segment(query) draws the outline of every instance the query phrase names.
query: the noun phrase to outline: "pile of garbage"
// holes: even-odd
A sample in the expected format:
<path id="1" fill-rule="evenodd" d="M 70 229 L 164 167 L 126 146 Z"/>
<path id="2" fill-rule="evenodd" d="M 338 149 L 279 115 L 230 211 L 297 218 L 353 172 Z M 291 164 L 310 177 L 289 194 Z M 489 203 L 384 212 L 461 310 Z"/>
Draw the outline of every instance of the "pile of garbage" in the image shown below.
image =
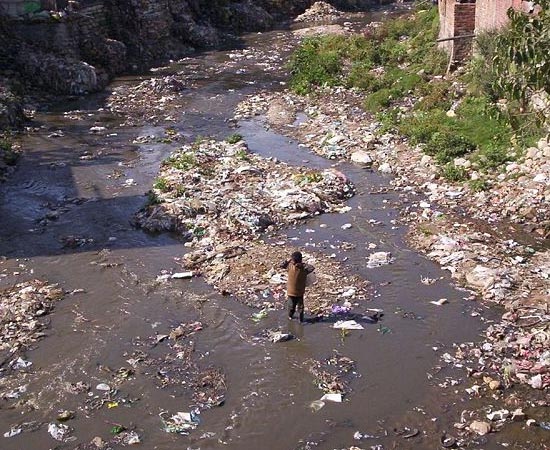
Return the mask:
<path id="1" fill-rule="evenodd" d="M 43 337 L 47 322 L 45 318 L 53 309 L 55 305 L 63 296 L 63 291 L 56 285 L 52 285 L 40 280 L 33 280 L 18 284 L 11 288 L 0 291 L 0 354 L 2 359 L 8 358 L 28 348 Z"/>
<path id="2" fill-rule="evenodd" d="M 191 87 L 192 83 L 183 76 L 175 74 L 146 80 L 134 86 L 130 85 L 124 85 L 115 88 L 109 97 L 107 106 L 112 112 L 120 114 L 125 118 L 124 125 L 137 125 L 146 122 L 150 123 L 169 122 L 175 122 L 174 118 L 167 114 L 168 109 L 173 113 L 184 107 L 177 101 L 180 97 L 182 92 Z"/>
<path id="3" fill-rule="evenodd" d="M 343 396 L 350 391 L 348 383 L 350 379 L 356 376 L 355 367 L 355 363 L 351 358 L 340 355 L 337 351 L 334 351 L 332 356 L 322 361 L 311 359 L 306 362 L 309 367 L 309 371 L 313 376 L 315 385 L 326 394 L 339 394 Z"/>
<path id="4" fill-rule="evenodd" d="M 344 201 L 354 195 L 354 187 L 342 172 L 331 169 L 320 171 L 288 166 L 272 158 L 266 159 L 249 152 L 244 141 L 233 144 L 211 140 L 197 144 L 184 146 L 165 161 L 152 193 L 153 199 L 145 209 L 137 215 L 136 223 L 147 231 L 176 231 L 190 240 L 195 245 L 203 247 L 255 236 L 258 232 L 275 229 L 322 213 L 338 211 Z"/>
<path id="5" fill-rule="evenodd" d="M 323 1 L 317 1 L 308 9 L 303 13 L 298 16 L 294 19 L 294 22 L 305 22 L 328 21 L 332 21 L 337 19 L 341 17 L 342 13 L 328 3 Z"/>
<path id="6" fill-rule="evenodd" d="M 186 268 L 198 271 L 205 277 L 206 281 L 223 294 L 232 296 L 237 300 L 252 307 L 267 310 L 284 308 L 286 304 L 286 271 L 278 266 L 288 258 L 295 249 L 284 242 L 269 244 L 258 241 L 248 241 L 240 245 L 230 244 L 222 244 L 207 250 L 203 248 L 185 255 L 182 261 Z M 348 272 L 337 262 L 320 253 L 308 252 L 303 252 L 304 262 L 314 266 L 315 281 L 313 286 L 306 291 L 305 302 L 306 309 L 313 313 L 318 314 L 330 312 L 332 305 L 343 299 L 354 302 L 363 301 L 369 298 L 368 282 Z"/>

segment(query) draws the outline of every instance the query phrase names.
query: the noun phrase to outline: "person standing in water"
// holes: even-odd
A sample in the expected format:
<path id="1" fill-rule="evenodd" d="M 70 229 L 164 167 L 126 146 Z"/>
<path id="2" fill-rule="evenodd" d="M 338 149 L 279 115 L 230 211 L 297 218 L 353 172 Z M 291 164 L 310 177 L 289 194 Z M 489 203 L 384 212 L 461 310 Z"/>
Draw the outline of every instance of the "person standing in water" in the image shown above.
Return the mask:
<path id="1" fill-rule="evenodd" d="M 314 269 L 312 266 L 304 264 L 301 252 L 297 251 L 292 253 L 290 258 L 282 263 L 280 267 L 287 270 L 288 274 L 287 288 L 288 306 L 288 318 L 293 320 L 296 309 L 298 311 L 300 323 L 304 322 L 304 296 L 306 288 L 306 283 L 307 277 Z"/>

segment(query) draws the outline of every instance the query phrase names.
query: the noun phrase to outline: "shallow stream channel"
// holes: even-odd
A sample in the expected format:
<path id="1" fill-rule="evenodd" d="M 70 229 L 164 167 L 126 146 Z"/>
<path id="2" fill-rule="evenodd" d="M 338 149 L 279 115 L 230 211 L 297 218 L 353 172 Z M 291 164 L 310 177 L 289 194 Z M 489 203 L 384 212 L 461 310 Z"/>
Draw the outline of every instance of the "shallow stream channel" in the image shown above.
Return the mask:
<path id="1" fill-rule="evenodd" d="M 469 293 L 454 286 L 448 273 L 408 247 L 404 240 L 406 229 L 399 221 L 399 207 L 407 198 L 393 191 L 388 177 L 346 163 L 335 166 L 356 184 L 357 193 L 347 204 L 352 208 L 344 214 L 321 215 L 277 236 L 306 252 L 311 248 L 332 255 L 349 271 L 371 281 L 371 300 L 358 306 L 361 311 L 383 310 L 383 320 L 343 334 L 325 322 L 302 324 L 288 320 L 284 311 L 273 311 L 257 323 L 250 319 L 255 310 L 217 293 L 198 278 L 155 282 L 162 270 L 177 271 L 176 259 L 187 251 L 180 239 L 168 234 L 152 235 L 132 227 L 132 217 L 144 205 L 161 163 L 179 143 L 135 143 L 138 136 L 162 136 L 166 126 L 173 127 L 191 142 L 199 135 L 223 139 L 234 132 L 242 134 L 251 151 L 295 165 L 324 168 L 334 165 L 294 142 L 265 128 L 261 118 L 235 123 L 231 121 L 236 103 L 262 89 L 278 90 L 287 78 L 283 70 L 267 66 L 265 58 L 249 57 L 237 66 L 227 64 L 233 49 L 205 52 L 144 76 L 116 79 L 110 89 L 134 85 L 150 78 L 185 71 L 196 78 L 192 87 L 179 93 L 180 109 L 165 108 L 170 123 L 156 120 L 130 127 L 104 105 L 109 92 L 63 104 L 34 116 L 34 130 L 23 139 L 24 153 L 17 170 L 0 190 L 1 287 L 36 278 L 59 284 L 68 293 L 49 316 L 47 335 L 23 356 L 32 363 L 0 390 L 26 385 L 26 391 L 18 398 L 0 398 L 0 433 L 23 424 L 22 432 L 12 437 L 0 437 L 2 450 L 117 448 L 126 445 L 112 440 L 118 426 L 134 431 L 141 441 L 133 446 L 151 449 L 322 449 L 363 448 L 440 449 L 442 434 L 451 433 L 463 407 L 457 388 L 440 388 L 460 381 L 464 373 L 439 370 L 441 349 L 452 348 L 454 342 L 476 341 L 491 316 Z M 201 368 L 218 367 L 225 375 L 226 392 L 219 406 L 203 411 L 188 435 L 167 432 L 159 415 L 192 411 L 191 388 L 184 383 L 164 384 L 162 364 L 138 365 L 110 402 L 98 404 L 96 386 L 110 383 L 145 352 L 162 362 L 167 350 L 155 337 L 168 334 L 178 324 L 200 321 L 202 329 L 190 337 L 196 361 Z M 327 401 L 317 412 L 310 405 L 323 395 L 309 370 L 310 361 L 331 358 L 336 352 L 356 362 L 348 378 L 350 391 L 341 403 Z M 238 50 L 264 55 L 290 35 L 290 29 L 242 36 Z M 60 411 L 74 411 L 74 417 L 66 423 L 72 432 L 65 442 L 53 440 L 47 424 L 55 423 Z M 392 253 L 394 264 L 367 269 L 369 246 Z M 254 338 L 265 328 L 281 328 L 297 338 L 280 344 Z M 496 434 L 479 438 L 479 448 L 500 448 Z M 421 276 L 438 280 L 432 286 L 421 283 Z M 444 298 L 449 302 L 439 307 L 429 302 Z M 106 127 L 104 132 L 90 132 L 91 127 Z M 371 18 L 356 18 L 358 27 Z"/>

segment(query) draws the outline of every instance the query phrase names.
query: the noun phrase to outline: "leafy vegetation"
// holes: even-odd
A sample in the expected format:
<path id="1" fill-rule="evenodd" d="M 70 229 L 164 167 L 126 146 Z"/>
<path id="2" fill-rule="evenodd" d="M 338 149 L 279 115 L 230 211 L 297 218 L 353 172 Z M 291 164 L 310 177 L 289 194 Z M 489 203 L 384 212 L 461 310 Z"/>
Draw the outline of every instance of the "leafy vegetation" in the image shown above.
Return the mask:
<path id="1" fill-rule="evenodd" d="M 196 166 L 197 162 L 195 157 L 192 153 L 186 152 L 188 153 L 181 153 L 177 155 L 169 157 L 165 160 L 163 164 L 164 164 L 179 170 L 188 170 Z"/>
<path id="2" fill-rule="evenodd" d="M 0 141 L 0 158 L 8 165 L 15 165 L 19 156 L 19 154 L 14 150 L 11 142 L 7 139 L 1 138 Z"/>
<path id="3" fill-rule="evenodd" d="M 154 188 L 159 190 L 162 192 L 167 192 L 171 189 L 170 188 L 168 181 L 164 178 L 162 177 L 158 177 L 160 178 L 157 178 L 153 186 Z"/>
<path id="4" fill-rule="evenodd" d="M 374 114 L 380 123 L 379 133 L 396 132 L 408 138 L 412 145 L 422 144 L 421 148 L 441 165 L 440 175 L 453 182 L 461 182 L 469 178 L 468 170 L 453 163 L 456 157 L 468 158 L 475 170 L 483 172 L 495 171 L 518 156 L 518 149 L 533 144 L 542 134 L 542 122 L 549 116 L 529 109 L 529 101 L 533 94 L 542 90 L 550 94 L 550 59 L 547 52 L 550 47 L 550 0 L 539 1 L 542 11 L 534 16 L 515 11 L 509 11 L 510 27 L 502 32 L 483 33 L 476 38 L 476 54 L 463 72 L 452 75 L 446 75 L 448 56 L 437 48 L 436 41 L 439 26 L 437 8 L 419 5 L 413 14 L 386 21 L 381 27 L 371 29 L 363 35 L 348 36 L 332 35 L 307 39 L 292 57 L 289 64 L 292 89 L 301 94 L 310 93 L 315 87 L 340 85 L 364 91 L 364 109 Z M 473 190 L 483 190 L 489 187 L 485 181 L 474 180 L 471 186 Z"/>
<path id="5" fill-rule="evenodd" d="M 226 138 L 226 142 L 227 142 L 230 144 L 235 144 L 243 139 L 243 136 L 237 133 L 234 133 L 232 134 Z"/>

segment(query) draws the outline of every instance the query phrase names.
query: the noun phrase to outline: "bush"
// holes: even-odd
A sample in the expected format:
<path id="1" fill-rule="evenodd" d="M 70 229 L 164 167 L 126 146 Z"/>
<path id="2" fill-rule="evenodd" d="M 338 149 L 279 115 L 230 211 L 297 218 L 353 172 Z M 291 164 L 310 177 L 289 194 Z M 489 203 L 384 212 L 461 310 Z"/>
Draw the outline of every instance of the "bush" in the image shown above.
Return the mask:
<path id="1" fill-rule="evenodd" d="M 154 188 L 159 190 L 162 192 L 167 192 L 171 189 L 170 188 L 168 181 L 164 178 L 160 177 L 158 178 L 157 178 L 153 185 Z"/>
<path id="2" fill-rule="evenodd" d="M 416 112 L 415 114 L 400 121 L 398 128 L 402 134 L 410 138 L 412 144 L 427 143 L 435 132 L 444 132 L 451 133 L 453 130 L 453 122 L 451 118 L 447 117 L 446 112 L 439 109 L 435 109 L 425 112 Z"/>
<path id="3" fill-rule="evenodd" d="M 461 157 L 475 150 L 475 145 L 463 136 L 457 135 L 453 133 L 445 132 L 435 132 L 425 146 L 424 151 L 427 154 L 435 157 L 436 161 L 441 164 L 446 164 L 452 161 L 456 158 Z"/>
<path id="4" fill-rule="evenodd" d="M 469 180 L 468 184 L 472 190 L 472 191 L 477 192 L 485 191 L 489 189 L 489 185 L 488 184 L 485 180 L 481 179 L 478 179 L 474 180 Z"/>
<path id="5" fill-rule="evenodd" d="M 164 161 L 164 164 L 179 170 L 188 170 L 196 166 L 197 162 L 195 156 L 191 153 L 182 153 L 175 156 L 170 157 Z"/>
<path id="6" fill-rule="evenodd" d="M 237 133 L 234 133 L 232 134 L 226 138 L 226 142 L 227 142 L 230 144 L 235 144 L 243 139 L 243 136 Z"/>
<path id="7" fill-rule="evenodd" d="M 515 159 L 509 152 L 507 148 L 494 145 L 480 150 L 476 156 L 476 160 L 480 168 L 487 170 L 496 169 L 506 163 Z"/>
<path id="8" fill-rule="evenodd" d="M 454 182 L 460 182 L 465 181 L 468 177 L 467 171 L 464 167 L 453 165 L 455 164 L 451 162 L 444 165 L 440 171 L 440 175 L 449 181 Z"/>
<path id="9" fill-rule="evenodd" d="M 388 89 L 381 89 L 368 95 L 367 95 L 364 101 L 363 105 L 365 109 L 370 112 L 378 112 L 381 108 L 388 107 L 390 104 L 392 96 L 392 92 Z"/>
<path id="10" fill-rule="evenodd" d="M 331 85 L 336 85 L 341 73 L 341 58 L 339 52 L 339 39 L 333 36 L 307 38 L 300 47 L 295 52 L 291 58 L 289 65 L 291 76 L 290 87 L 296 92 L 300 94 L 305 94 L 311 91 L 312 86 Z"/>

